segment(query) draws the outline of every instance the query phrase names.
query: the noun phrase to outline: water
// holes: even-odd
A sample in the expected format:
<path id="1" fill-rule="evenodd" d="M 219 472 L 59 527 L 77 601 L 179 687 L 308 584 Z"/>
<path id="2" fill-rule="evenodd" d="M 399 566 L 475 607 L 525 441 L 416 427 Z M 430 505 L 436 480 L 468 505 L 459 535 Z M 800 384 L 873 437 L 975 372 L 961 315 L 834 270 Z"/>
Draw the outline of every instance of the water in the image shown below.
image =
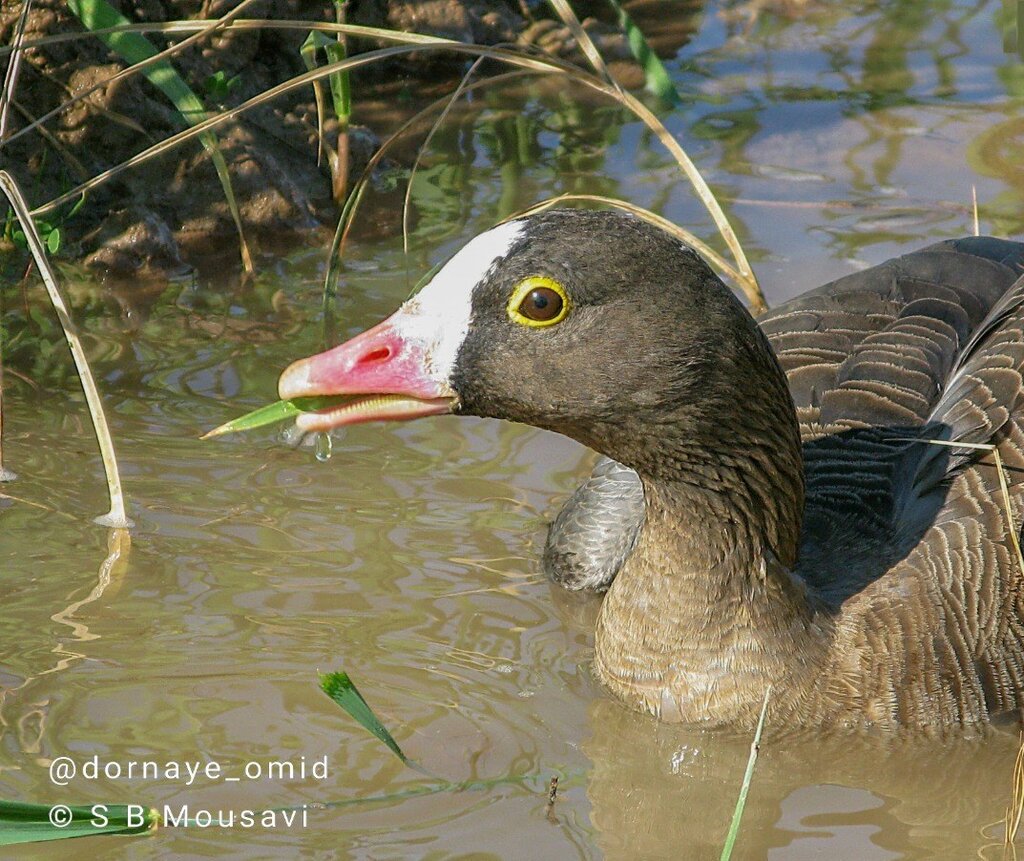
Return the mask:
<path id="1" fill-rule="evenodd" d="M 23 334 L 9 344 L 5 462 L 21 479 L 0 486 L 0 797 L 57 803 L 128 802 L 171 808 L 242 810 L 310 805 L 304 827 L 162 830 L 153 837 L 22 847 L 16 857 L 112 857 L 572 858 L 665 859 L 718 857 L 742 775 L 750 739 L 657 725 L 609 701 L 589 675 L 594 602 L 563 594 L 546 583 L 536 564 L 546 522 L 592 463 L 592 455 L 565 438 L 499 422 L 444 417 L 402 425 L 362 425 L 334 439 L 328 463 L 282 443 L 275 428 L 203 443 L 198 434 L 273 397 L 276 374 L 289 360 L 320 348 L 319 289 L 325 243 L 262 264 L 257 283 L 244 287 L 221 275 L 154 287 L 138 284 L 102 288 L 72 276 L 69 287 L 111 419 L 135 527 L 129 536 L 95 527 L 90 518 L 107 511 L 101 468 L 69 359 L 45 315 L 24 316 L 40 295 L 7 296 L 7 313 Z M 802 18 L 763 17 L 745 40 L 715 5 L 693 10 L 698 34 L 667 63 L 687 103 L 667 119 L 725 202 L 771 302 L 933 240 L 971 231 L 971 187 L 976 185 L 983 229 L 1014 236 L 1023 230 L 1021 64 L 1001 51 L 997 3 L 895 3 L 858 5 L 808 4 Z M 711 228 L 669 159 L 637 124 L 577 93 L 531 85 L 525 92 L 482 96 L 436 136 L 421 179 L 408 275 L 398 238 L 353 242 L 340 300 L 342 335 L 354 334 L 389 313 L 426 269 L 495 219 L 548 194 L 577 190 L 624 195 L 710 237 Z M 893 740 L 806 735 L 763 746 L 735 858 L 997 858 L 1017 739 L 998 733 L 986 738 Z M 487 782 L 475 791 L 398 797 L 431 781 L 403 766 L 318 690 L 316 673 L 345 668 L 409 755 L 445 778 Z M 217 763 L 224 775 L 187 781 L 167 774 L 50 783 L 46 767 L 62 755 L 86 763 Z M 635 16 L 663 45 L 683 42 L 654 4 L 636 5 Z M 318 763 L 327 756 L 326 776 L 266 776 L 271 761 Z M 557 802 L 547 813 L 550 776 L 560 776 Z M 383 115 L 368 94 L 361 109 Z"/>
<path id="2" fill-rule="evenodd" d="M 329 461 L 332 455 L 333 445 L 331 435 L 324 433 L 320 433 L 316 435 L 314 443 L 314 453 L 317 460 L 322 463 Z"/>

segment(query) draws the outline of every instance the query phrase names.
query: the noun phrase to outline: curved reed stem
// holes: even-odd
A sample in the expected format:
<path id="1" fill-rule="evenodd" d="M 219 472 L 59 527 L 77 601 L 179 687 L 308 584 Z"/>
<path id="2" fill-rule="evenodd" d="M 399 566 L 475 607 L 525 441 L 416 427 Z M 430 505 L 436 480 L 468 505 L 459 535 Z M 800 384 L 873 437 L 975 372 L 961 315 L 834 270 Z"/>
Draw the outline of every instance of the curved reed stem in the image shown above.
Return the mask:
<path id="1" fill-rule="evenodd" d="M 71 351 L 85 396 L 103 461 L 111 507 L 108 513 L 94 519 L 102 525 L 126 529 L 133 525 L 126 514 L 121 484 L 113 443 L 105 417 L 100 396 L 75 327 L 29 210 L 16 182 L 6 171 L 0 170 L 0 188 L 8 199 L 25 234 L 30 249 Z"/>

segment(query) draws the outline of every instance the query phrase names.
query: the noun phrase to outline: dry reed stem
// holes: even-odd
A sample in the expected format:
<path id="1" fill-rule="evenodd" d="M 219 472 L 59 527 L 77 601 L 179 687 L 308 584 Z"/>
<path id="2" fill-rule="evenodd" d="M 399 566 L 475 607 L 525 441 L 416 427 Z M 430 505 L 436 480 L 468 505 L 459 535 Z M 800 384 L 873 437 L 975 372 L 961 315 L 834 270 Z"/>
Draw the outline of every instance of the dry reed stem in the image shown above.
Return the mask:
<path id="1" fill-rule="evenodd" d="M 411 207 L 411 197 L 415 176 L 420 164 L 423 153 L 427 150 L 435 135 L 453 107 L 466 89 L 471 79 L 485 58 L 479 57 L 473 63 L 460 80 L 458 87 L 448 98 L 440 114 L 432 125 L 425 139 L 418 149 L 410 173 L 403 200 L 402 221 L 403 252 L 407 260 L 409 249 L 408 234 L 408 220 Z M 406 269 L 408 277 L 408 267 Z"/>
<path id="2" fill-rule="evenodd" d="M 86 92 L 91 92 L 100 87 L 107 87 L 114 81 L 143 71 L 150 83 L 158 87 L 174 105 L 186 124 L 193 124 L 196 115 L 207 116 L 204 104 L 180 78 L 164 57 L 203 38 L 213 32 L 222 29 L 231 18 L 239 16 L 254 0 L 242 0 L 240 5 L 223 17 L 177 45 L 160 52 L 144 37 L 140 37 L 145 44 L 145 52 L 152 51 L 154 55 L 142 58 L 139 62 L 104 80 Z M 250 249 L 246 238 L 227 163 L 220 149 L 219 142 L 211 132 L 199 136 L 199 141 L 213 163 L 238 235 L 240 256 L 244 271 L 249 275 L 255 271 Z M 182 92 L 176 94 L 166 86 L 161 77 L 179 80 Z M 116 55 L 127 61 L 127 56 L 116 46 L 98 37 Z M 90 36 L 100 32 L 90 28 L 85 16 L 80 18 Z M 37 128 L 42 133 L 44 127 L 34 123 L 24 129 Z M 151 71 L 144 71 L 155 64 L 162 64 L 162 68 Z M 184 95 L 188 95 L 188 105 L 183 105 L 180 101 Z M 58 107 L 58 111 L 66 109 L 66 103 Z M 75 11 L 77 18 L 84 7 Z"/>
<path id="3" fill-rule="evenodd" d="M 407 120 L 386 138 L 368 162 L 355 186 L 339 221 L 339 230 L 333 250 L 339 253 L 344 249 L 350 229 L 362 198 L 362 194 L 371 179 L 373 171 L 393 145 L 406 133 L 435 111 L 454 105 L 449 96 L 436 100 Z M 463 94 L 498 82 L 542 73 L 536 70 L 521 70 L 506 73 L 468 84 L 462 88 Z"/>
<path id="4" fill-rule="evenodd" d="M 610 84 L 621 90 L 612 76 L 597 47 L 569 4 L 566 0 L 547 0 L 567 26 L 597 74 Z"/>
<path id="5" fill-rule="evenodd" d="M 977 196 L 976 187 L 973 183 L 972 186 L 972 201 L 973 223 L 973 232 L 974 236 L 980 236 L 980 227 Z"/>
<path id="6" fill-rule="evenodd" d="M 117 528 L 126 528 L 132 525 L 126 514 L 120 479 L 112 440 L 102 407 L 102 402 L 80 340 L 40 237 L 16 181 L 5 171 L 0 170 L 0 188 L 7 197 L 25 234 L 27 242 L 69 346 L 86 399 L 103 462 L 111 507 L 108 514 L 95 518 L 96 523 Z"/>
<path id="7" fill-rule="evenodd" d="M 12 43 L 14 54 L 8 65 L 0 95 L 0 142 L 2 142 L 6 133 L 8 112 L 13 100 L 13 96 L 16 86 L 18 70 L 22 56 L 21 48 L 31 0 L 25 0 Z M 0 340 L 0 482 L 13 481 L 18 476 L 3 466 L 3 395 L 4 389 L 2 351 L 2 340 Z"/>
<path id="8" fill-rule="evenodd" d="M 4 141 L 6 134 L 9 112 L 15 93 L 20 66 L 24 55 L 24 35 L 32 0 L 24 0 L 20 16 L 16 25 L 11 47 L 13 55 L 8 65 L 0 94 L 0 142 Z"/>
<path id="9" fill-rule="evenodd" d="M 0 482 L 8 482 L 13 481 L 18 477 L 14 472 L 4 467 L 3 460 L 3 413 L 4 371 L 2 359 L 2 340 L 0 340 Z"/>
<path id="10" fill-rule="evenodd" d="M 208 26 L 146 59 L 123 69 L 87 88 L 77 92 L 70 98 L 9 137 L 5 141 L 0 135 L 0 145 L 8 143 L 36 129 L 42 131 L 42 125 L 53 118 L 97 91 L 138 73 L 148 67 L 171 57 L 222 29 L 256 0 L 243 0 L 240 4 L 220 18 L 210 21 Z M 83 38 L 103 31 L 99 30 L 76 34 Z M 29 42 L 29 47 L 37 42 Z"/>
<path id="11" fill-rule="evenodd" d="M 566 193 L 542 201 L 509 217 L 505 221 L 527 216 L 567 201 L 583 201 L 600 203 L 627 211 L 641 218 L 675 236 L 698 251 L 715 265 L 743 291 L 751 305 L 752 313 L 756 316 L 768 309 L 761 291 L 749 291 L 747 282 L 742 278 L 739 272 L 711 247 L 693 233 L 650 210 L 620 199 L 599 195 Z"/>
<path id="12" fill-rule="evenodd" d="M 440 109 L 444 112 L 431 128 L 430 136 L 454 106 L 459 95 L 485 86 L 540 73 L 534 70 L 510 72 L 472 83 L 467 83 L 473 68 L 463 78 L 455 94 L 438 99 L 407 120 L 385 139 L 366 165 L 341 216 L 330 255 L 331 260 L 342 254 L 365 189 L 376 167 L 393 145 L 405 134 L 432 113 Z M 508 217 L 505 221 L 526 216 L 566 201 L 587 201 L 620 208 L 648 221 L 689 244 L 703 255 L 739 288 L 747 298 L 755 316 L 768 310 L 763 295 L 759 290 L 752 291 L 736 269 L 716 251 L 693 233 L 654 212 L 626 201 L 599 195 L 575 194 L 568 193 L 544 200 Z M 406 204 L 419 156 L 429 143 L 429 135 L 417 155 L 406 193 Z M 331 286 L 334 270 L 332 265 L 326 275 L 325 293 L 334 292 Z M 408 236 L 403 218 L 403 235 Z M 407 240 L 404 251 L 408 253 Z"/>

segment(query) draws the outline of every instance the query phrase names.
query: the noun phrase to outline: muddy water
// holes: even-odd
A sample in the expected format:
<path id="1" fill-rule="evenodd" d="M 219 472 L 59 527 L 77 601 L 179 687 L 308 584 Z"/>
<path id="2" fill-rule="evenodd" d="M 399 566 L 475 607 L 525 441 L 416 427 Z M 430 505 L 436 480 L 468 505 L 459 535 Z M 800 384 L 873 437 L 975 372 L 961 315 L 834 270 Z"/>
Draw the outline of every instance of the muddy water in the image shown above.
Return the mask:
<path id="1" fill-rule="evenodd" d="M 536 561 L 545 523 L 592 462 L 592 455 L 564 438 L 497 422 L 450 418 L 351 429 L 336 439 L 328 463 L 284 444 L 272 430 L 200 444 L 197 433 L 271 397 L 277 372 L 289 359 L 318 347 L 322 247 L 264 263 L 258 283 L 244 288 L 215 274 L 155 292 L 71 283 L 111 417 L 135 525 L 128 539 L 90 523 L 104 508 L 101 474 L 80 396 L 60 350 L 16 361 L 10 373 L 6 459 L 22 478 L 0 489 L 0 797 L 53 803 L 134 802 L 178 813 L 310 807 L 291 827 L 165 828 L 152 837 L 22 847 L 17 857 L 113 857 L 571 858 L 664 859 L 718 857 L 742 774 L 750 740 L 656 725 L 607 699 L 588 674 L 594 602 L 570 599 L 544 582 Z M 1024 228 L 1021 103 L 1013 98 L 1024 68 L 1002 52 L 995 4 L 896 3 L 842 10 L 810 4 L 801 21 L 762 17 L 744 39 L 709 6 L 695 38 L 668 64 L 687 102 L 667 118 L 727 203 L 771 301 L 934 239 L 970 232 L 971 185 L 977 186 L 983 229 L 1016 236 Z M 1016 739 L 997 734 L 979 739 L 901 741 L 810 735 L 764 745 L 735 858 L 998 858 Z M 411 281 L 474 233 L 540 196 L 571 189 L 619 193 L 711 235 L 669 160 L 639 128 L 615 113 L 538 90 L 486 102 L 437 139 L 419 193 Z M 352 247 L 340 301 L 343 334 L 352 334 L 387 314 L 409 289 L 399 241 L 365 241 Z M 465 791 L 415 795 L 433 782 L 405 768 L 316 689 L 316 673 L 347 669 L 409 755 L 445 779 L 480 781 Z M 80 770 L 65 788 L 50 783 L 48 764 L 68 756 Z M 174 776 L 168 764 L 218 765 L 220 775 Z M 118 778 L 114 769 L 145 762 L 159 772 Z M 546 809 L 550 777 L 560 777 L 557 802 Z M 285 761 L 297 772 L 267 776 L 272 763 Z M 112 774 L 94 779 L 83 773 L 95 762 Z"/>

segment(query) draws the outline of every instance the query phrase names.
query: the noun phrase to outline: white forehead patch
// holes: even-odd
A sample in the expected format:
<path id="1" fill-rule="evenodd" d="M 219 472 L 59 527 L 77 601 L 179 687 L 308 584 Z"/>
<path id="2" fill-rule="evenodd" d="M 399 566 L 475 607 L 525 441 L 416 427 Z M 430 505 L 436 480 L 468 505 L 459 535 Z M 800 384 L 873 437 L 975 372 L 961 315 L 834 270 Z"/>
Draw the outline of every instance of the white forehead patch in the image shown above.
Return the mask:
<path id="1" fill-rule="evenodd" d="M 487 275 L 495 263 L 506 256 L 525 228 L 525 221 L 513 221 L 498 226 L 475 237 L 455 254 L 420 291 L 403 304 L 391 319 L 402 337 L 420 342 L 426 347 L 428 373 L 438 382 L 448 382 L 459 350 L 469 330 L 473 290 Z"/>

